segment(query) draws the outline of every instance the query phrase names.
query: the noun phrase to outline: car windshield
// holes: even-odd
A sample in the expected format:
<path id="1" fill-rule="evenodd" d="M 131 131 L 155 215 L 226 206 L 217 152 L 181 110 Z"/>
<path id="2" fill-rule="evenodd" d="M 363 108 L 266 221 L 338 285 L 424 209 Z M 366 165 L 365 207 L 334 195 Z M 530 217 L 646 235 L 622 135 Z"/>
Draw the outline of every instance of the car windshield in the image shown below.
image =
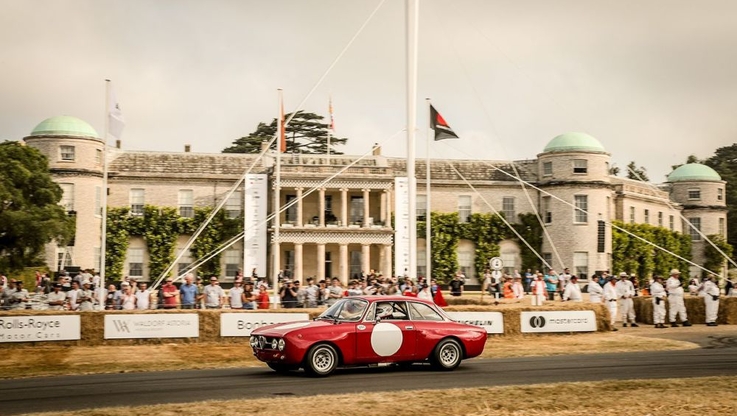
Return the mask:
<path id="1" fill-rule="evenodd" d="M 349 298 L 340 300 L 320 315 L 319 314 L 318 319 L 328 319 L 346 321 L 358 321 L 363 315 L 368 305 L 367 301 L 360 299 L 350 299 Z"/>

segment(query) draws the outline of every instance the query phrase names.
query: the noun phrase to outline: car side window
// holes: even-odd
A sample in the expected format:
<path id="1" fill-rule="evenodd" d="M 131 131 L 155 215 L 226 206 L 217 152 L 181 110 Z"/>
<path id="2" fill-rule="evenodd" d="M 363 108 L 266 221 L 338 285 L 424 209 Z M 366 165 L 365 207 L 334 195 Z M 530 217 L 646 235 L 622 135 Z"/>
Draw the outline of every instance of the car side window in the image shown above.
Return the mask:
<path id="1" fill-rule="evenodd" d="M 411 319 L 416 320 L 443 321 L 443 317 L 429 306 L 421 303 L 410 302 L 410 308 Z"/>
<path id="2" fill-rule="evenodd" d="M 406 304 L 403 302 L 378 302 L 376 305 L 376 311 L 375 315 L 376 319 L 387 320 L 405 320 L 409 319 L 409 317 L 406 308 Z"/>

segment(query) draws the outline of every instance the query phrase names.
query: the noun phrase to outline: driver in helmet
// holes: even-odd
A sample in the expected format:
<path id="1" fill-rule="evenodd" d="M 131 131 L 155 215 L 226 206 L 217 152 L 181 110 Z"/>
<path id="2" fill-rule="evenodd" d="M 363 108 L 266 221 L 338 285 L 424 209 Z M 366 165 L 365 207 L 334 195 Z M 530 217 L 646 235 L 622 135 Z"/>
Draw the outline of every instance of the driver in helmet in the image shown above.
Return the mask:
<path id="1" fill-rule="evenodd" d="M 376 312 L 376 319 L 385 319 L 390 318 L 392 317 L 393 309 L 391 305 L 387 303 L 385 303 L 377 305 Z"/>

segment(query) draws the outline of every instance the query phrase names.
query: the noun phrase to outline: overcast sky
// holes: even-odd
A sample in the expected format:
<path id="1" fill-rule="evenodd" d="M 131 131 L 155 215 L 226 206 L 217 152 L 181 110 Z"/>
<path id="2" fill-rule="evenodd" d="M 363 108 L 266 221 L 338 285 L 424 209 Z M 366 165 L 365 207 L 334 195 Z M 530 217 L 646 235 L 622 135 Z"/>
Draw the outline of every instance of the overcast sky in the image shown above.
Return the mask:
<path id="1" fill-rule="evenodd" d="M 343 152 L 362 155 L 375 142 L 382 143 L 384 155 L 403 156 L 407 147 L 402 135 L 391 137 L 406 125 L 404 0 L 387 0 L 341 60 L 318 86 L 318 81 L 381 0 L 125 0 L 0 0 L 0 139 L 21 140 L 41 121 L 55 115 L 72 115 L 87 121 L 101 134 L 104 129 L 105 78 L 112 79 L 126 122 L 122 146 L 129 150 L 182 151 L 186 142 L 197 152 L 218 152 L 277 114 L 277 88 L 284 89 L 286 111 L 294 111 L 314 87 L 303 109 L 327 116 L 328 98 L 332 93 L 337 135 L 350 138 Z M 418 157 L 424 157 L 427 116 L 422 99 L 429 97 L 462 139 L 432 144 L 432 156 L 497 160 L 534 158 L 551 138 L 568 131 L 584 131 L 599 139 L 620 168 L 632 160 L 646 167 L 653 181 L 662 182 L 673 164 L 682 163 L 690 153 L 702 158 L 737 140 L 737 1 L 691 0 L 550 1 L 420 0 Z"/>

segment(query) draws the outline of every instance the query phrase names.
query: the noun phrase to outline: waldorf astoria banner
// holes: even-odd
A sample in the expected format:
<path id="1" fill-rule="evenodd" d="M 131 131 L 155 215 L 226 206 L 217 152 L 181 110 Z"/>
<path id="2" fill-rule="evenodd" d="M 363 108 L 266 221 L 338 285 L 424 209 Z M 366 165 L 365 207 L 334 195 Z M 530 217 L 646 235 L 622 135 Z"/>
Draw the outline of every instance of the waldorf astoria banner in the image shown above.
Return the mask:
<path id="1" fill-rule="evenodd" d="M 199 316 L 195 313 L 178 313 L 174 314 L 115 314 L 105 315 L 104 320 L 104 339 L 156 338 L 195 338 L 199 337 Z"/>
<path id="2" fill-rule="evenodd" d="M 409 224 L 409 186 L 407 177 L 396 177 L 394 186 L 395 192 L 395 234 L 394 241 L 395 263 L 395 276 L 414 275 L 414 272 L 409 274 L 409 247 L 410 243 Z"/>
<path id="3" fill-rule="evenodd" d="M 244 208 L 244 268 L 243 272 L 244 276 L 251 276 L 252 270 L 255 268 L 258 275 L 262 277 L 266 276 L 267 268 L 267 226 L 266 222 L 268 203 L 267 187 L 268 181 L 266 174 L 248 174 L 245 179 Z"/>
<path id="4" fill-rule="evenodd" d="M 521 326 L 521 332 L 526 333 L 570 332 L 593 332 L 597 330 L 597 321 L 594 311 L 539 311 L 529 312 L 523 311 L 520 316 Z"/>
<path id="5" fill-rule="evenodd" d="M 65 316 L 59 315 L 45 315 L 43 316 L 0 316 L 0 343 L 11 342 L 37 342 L 71 340 L 81 340 L 81 332 L 80 315 L 74 315 Z"/>

